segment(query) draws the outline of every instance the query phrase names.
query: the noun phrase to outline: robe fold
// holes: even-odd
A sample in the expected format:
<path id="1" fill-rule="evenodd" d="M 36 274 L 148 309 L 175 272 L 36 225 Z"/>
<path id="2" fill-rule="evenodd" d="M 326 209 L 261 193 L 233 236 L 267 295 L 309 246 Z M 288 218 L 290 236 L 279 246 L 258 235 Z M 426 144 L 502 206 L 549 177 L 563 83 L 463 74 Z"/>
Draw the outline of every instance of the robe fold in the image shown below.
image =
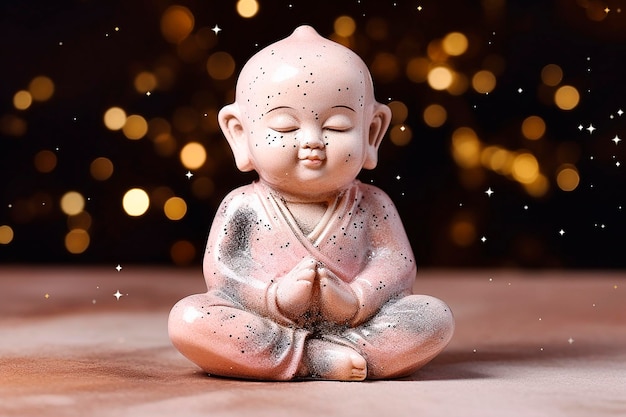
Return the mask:
<path id="1" fill-rule="evenodd" d="M 386 377 L 405 374 L 419 367 L 438 352 L 446 331 L 437 324 L 449 320 L 449 316 L 437 318 L 447 306 L 432 297 L 410 295 L 416 272 L 416 265 L 411 248 L 394 205 L 386 194 L 377 188 L 356 180 L 331 202 L 316 227 L 308 234 L 303 233 L 279 193 L 258 181 L 232 191 L 220 205 L 209 234 L 203 265 L 208 292 L 189 297 L 174 306 L 169 322 L 176 322 L 181 333 L 173 339 L 183 353 L 209 373 L 248 378 L 287 380 L 296 376 L 308 337 L 321 338 L 352 347 L 368 361 L 368 377 Z M 311 258 L 349 285 L 358 300 L 359 310 L 349 323 L 338 325 L 322 322 L 318 329 L 300 326 L 296 318 L 283 314 L 277 303 L 277 283 L 305 258 Z"/>
<path id="2" fill-rule="evenodd" d="M 350 324 L 357 325 L 372 317 L 391 297 L 410 292 L 415 278 L 416 267 L 411 248 L 396 210 L 389 197 L 376 187 L 355 180 L 350 187 L 338 195 L 328 207 L 320 222 L 309 235 L 304 235 L 279 195 L 266 186 L 258 182 L 236 189 L 227 196 L 219 208 L 209 235 L 204 261 L 204 275 L 209 291 L 218 290 L 239 303 L 247 310 L 274 319 L 283 324 L 291 324 L 294 320 L 281 314 L 276 304 L 275 291 L 278 280 L 289 272 L 306 257 L 312 257 L 351 286 L 359 300 L 359 312 Z"/>

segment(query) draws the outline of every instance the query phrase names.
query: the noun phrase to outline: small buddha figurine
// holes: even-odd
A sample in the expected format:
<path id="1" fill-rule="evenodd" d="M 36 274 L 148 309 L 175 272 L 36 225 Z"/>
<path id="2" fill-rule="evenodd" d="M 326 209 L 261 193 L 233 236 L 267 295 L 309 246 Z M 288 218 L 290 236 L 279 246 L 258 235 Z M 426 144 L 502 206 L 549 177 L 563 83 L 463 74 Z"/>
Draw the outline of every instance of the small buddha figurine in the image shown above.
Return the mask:
<path id="1" fill-rule="evenodd" d="M 241 171 L 256 171 L 259 180 L 231 191 L 222 202 L 214 218 L 203 259 L 203 272 L 209 292 L 185 297 L 172 308 L 169 318 L 169 334 L 175 348 L 209 374 L 229 377 L 262 380 L 320 379 L 354 381 L 406 377 L 434 358 L 450 341 L 455 324 L 449 306 L 435 297 L 411 294 L 417 270 L 412 250 L 394 204 L 382 190 L 355 179 L 362 169 L 373 169 L 377 163 L 377 151 L 391 120 L 391 109 L 375 100 L 371 76 L 364 62 L 352 50 L 324 38 L 309 26 L 300 26 L 289 36 L 256 53 L 244 66 L 237 81 L 235 102 L 221 109 L 218 120 Z"/>

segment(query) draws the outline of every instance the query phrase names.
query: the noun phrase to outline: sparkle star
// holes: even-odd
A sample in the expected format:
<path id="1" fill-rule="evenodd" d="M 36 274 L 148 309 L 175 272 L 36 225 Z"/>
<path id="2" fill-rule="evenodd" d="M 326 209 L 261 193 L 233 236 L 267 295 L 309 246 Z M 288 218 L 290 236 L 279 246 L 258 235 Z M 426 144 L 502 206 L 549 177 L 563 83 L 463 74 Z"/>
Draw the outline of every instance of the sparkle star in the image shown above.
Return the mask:
<path id="1" fill-rule="evenodd" d="M 487 239 L 484 235 L 481 239 L 482 242 L 485 243 Z"/>
<path id="2" fill-rule="evenodd" d="M 490 198 L 491 196 L 494 192 L 491 188 L 490 186 L 485 192 Z"/>
<path id="3" fill-rule="evenodd" d="M 559 233 L 562 237 L 565 233 L 566 232 L 562 229 L 560 229 Z"/>
<path id="4" fill-rule="evenodd" d="M 222 30 L 217 24 L 211 29 L 216 35 L 217 37 L 218 33 Z"/>
<path id="5" fill-rule="evenodd" d="M 120 297 L 124 295 L 118 291 L 120 290 L 117 290 L 116 293 L 113 294 L 114 298 L 115 296 L 118 301 L 119 301 Z"/>
<path id="6" fill-rule="evenodd" d="M 611 140 L 616 144 L 614 145 L 619 145 L 617 144 L 621 141 L 621 137 L 620 139 L 617 135 L 612 139 Z"/>
<path id="7" fill-rule="evenodd" d="M 119 264 L 114 268 L 119 272 L 120 272 L 122 268 L 120 264 Z"/>
<path id="8" fill-rule="evenodd" d="M 194 175 L 189 171 L 184 175 L 189 179 L 192 179 L 190 178 Z"/>
<path id="9" fill-rule="evenodd" d="M 620 116 L 624 113 L 622 109 L 619 109 L 617 112 L 619 116 Z"/>
<path id="10" fill-rule="evenodd" d="M 594 128 L 592 124 L 590 124 L 589 127 L 586 128 L 586 130 L 588 130 L 591 135 L 595 129 L 596 130 L 595 126 Z"/>

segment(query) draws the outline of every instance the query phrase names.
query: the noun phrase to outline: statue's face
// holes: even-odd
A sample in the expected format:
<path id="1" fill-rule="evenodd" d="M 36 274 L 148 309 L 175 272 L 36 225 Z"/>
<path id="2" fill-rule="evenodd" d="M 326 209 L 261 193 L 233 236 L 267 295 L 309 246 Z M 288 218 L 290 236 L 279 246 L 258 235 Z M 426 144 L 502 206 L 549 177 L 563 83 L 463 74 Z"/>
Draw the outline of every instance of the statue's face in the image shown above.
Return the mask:
<path id="1" fill-rule="evenodd" d="M 366 161 L 367 155 L 369 125 L 375 103 L 369 73 L 360 59 L 348 49 L 322 38 L 310 28 L 299 28 L 293 35 L 270 46 L 252 58 L 244 68 L 237 84 L 237 103 L 241 111 L 241 121 L 248 138 L 248 149 L 255 169 L 263 180 L 279 190 L 290 194 L 321 195 L 337 191 L 354 180 Z M 303 30 L 312 32 L 298 33 Z"/>

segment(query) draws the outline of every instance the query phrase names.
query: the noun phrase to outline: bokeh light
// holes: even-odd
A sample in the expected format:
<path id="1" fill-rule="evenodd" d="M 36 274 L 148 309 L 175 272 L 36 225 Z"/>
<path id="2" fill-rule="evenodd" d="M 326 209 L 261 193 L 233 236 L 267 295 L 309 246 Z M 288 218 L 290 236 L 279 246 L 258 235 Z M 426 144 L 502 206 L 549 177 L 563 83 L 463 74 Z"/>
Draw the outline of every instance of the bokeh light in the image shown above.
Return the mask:
<path id="1" fill-rule="evenodd" d="M 408 107 L 403 102 L 395 100 L 397 101 L 391 101 L 388 105 L 392 112 L 391 124 L 395 124 L 404 123 L 408 116 Z"/>
<path id="2" fill-rule="evenodd" d="M 187 212 L 187 204 L 182 198 L 174 196 L 170 198 L 165 202 L 164 207 L 164 212 L 167 218 L 175 221 L 179 220 L 183 218 Z"/>
<path id="3" fill-rule="evenodd" d="M 558 85 L 562 81 L 563 77 L 563 72 L 560 66 L 553 64 L 548 64 L 542 68 L 541 73 L 541 77 L 542 81 L 545 85 L 553 87 Z"/>
<path id="4" fill-rule="evenodd" d="M 540 173 L 533 182 L 529 183 L 523 183 L 524 188 L 527 193 L 531 196 L 537 198 L 543 197 L 549 190 L 549 182 L 546 176 Z"/>
<path id="5" fill-rule="evenodd" d="M 141 93 L 145 93 L 150 92 L 155 90 L 158 84 L 156 76 L 151 72 L 146 71 L 142 71 L 135 76 L 134 82 L 134 86 L 137 92 Z"/>
<path id="6" fill-rule="evenodd" d="M 580 99 L 580 95 L 577 89 L 572 86 L 566 85 L 557 89 L 557 90 L 554 96 L 555 103 L 560 109 L 565 110 L 571 110 L 577 106 Z"/>
<path id="7" fill-rule="evenodd" d="M 124 211 L 130 216 L 136 217 L 141 216 L 147 211 L 150 205 L 150 199 L 147 193 L 143 189 L 139 188 L 134 188 L 129 190 L 125 193 L 123 197 L 122 204 Z"/>
<path id="8" fill-rule="evenodd" d="M 114 170 L 114 166 L 111 160 L 105 157 L 98 157 L 91 162 L 90 167 L 90 173 L 93 178 L 99 181 L 104 181 L 108 179 L 112 176 Z"/>
<path id="9" fill-rule="evenodd" d="M 16 109 L 21 110 L 25 110 L 29 108 L 32 104 L 33 98 L 30 92 L 25 90 L 21 90 L 16 92 L 13 98 L 13 104 Z"/>
<path id="10" fill-rule="evenodd" d="M 238 14 L 242 17 L 247 18 L 252 18 L 258 13 L 259 9 L 259 3 L 255 0 L 238 0 L 236 6 L 236 10 Z"/>
<path id="11" fill-rule="evenodd" d="M 375 56 L 370 68 L 372 75 L 378 83 L 389 83 L 397 78 L 400 70 L 398 60 L 394 54 L 382 52 Z"/>
<path id="12" fill-rule="evenodd" d="M 449 55 L 454 56 L 458 56 L 464 54 L 467 50 L 469 43 L 467 37 L 463 33 L 457 32 L 451 32 L 444 37 L 442 41 L 442 46 L 444 51 Z"/>
<path id="13" fill-rule="evenodd" d="M 196 169 L 202 166 L 206 161 L 207 156 L 206 151 L 203 145 L 197 142 L 190 142 L 183 147 L 180 153 L 180 159 L 182 163 L 186 168 L 191 169 Z"/>
<path id="14" fill-rule="evenodd" d="M 458 165 L 464 168 L 472 168 L 480 165 L 480 156 L 481 144 L 474 130 L 468 127 L 462 127 L 454 130 L 452 137 L 452 153 L 454 158 Z"/>
<path id="15" fill-rule="evenodd" d="M 6 225 L 0 225 L 0 244 L 2 244 L 6 245 L 10 243 L 11 243 L 14 238 L 14 232 L 13 230 L 10 226 Z"/>
<path id="16" fill-rule="evenodd" d="M 406 67 L 406 72 L 407 78 L 411 81 L 415 83 L 421 83 L 427 80 L 430 68 L 430 61 L 423 57 L 416 57 L 409 60 Z"/>
<path id="17" fill-rule="evenodd" d="M 176 44 L 188 37 L 193 30 L 195 23 L 195 18 L 191 11 L 186 7 L 178 5 L 172 5 L 165 10 L 161 18 L 161 31 L 164 38 L 171 43 Z"/>
<path id="18" fill-rule="evenodd" d="M 431 104 L 424 109 L 423 116 L 424 122 L 429 126 L 434 128 L 442 126 L 446 121 L 447 117 L 447 113 L 446 109 L 442 106 L 438 104 Z"/>
<path id="19" fill-rule="evenodd" d="M 148 124 L 144 117 L 140 115 L 131 115 L 126 118 L 126 121 L 122 129 L 125 136 L 129 139 L 133 140 L 137 140 L 143 138 L 147 134 L 148 128 Z"/>
<path id="20" fill-rule="evenodd" d="M 580 182 L 580 178 L 577 170 L 575 166 L 571 164 L 564 164 L 559 167 L 557 174 L 556 180 L 558 187 L 562 190 L 568 192 L 574 191 L 578 186 Z"/>
<path id="21" fill-rule="evenodd" d="M 207 65 L 206 65 L 208 73 L 213 79 L 220 80 L 225 80 L 231 77 L 235 70 L 235 61 L 233 57 L 228 53 L 223 51 L 219 51 L 210 55 L 207 61 Z"/>
<path id="22" fill-rule="evenodd" d="M 530 184 L 534 182 L 539 175 L 539 165 L 535 156 L 528 152 L 524 152 L 517 155 L 513 160 L 512 173 L 514 179 L 523 184 Z"/>
<path id="23" fill-rule="evenodd" d="M 170 249 L 170 256 L 175 265 L 180 266 L 186 266 L 192 263 L 195 258 L 196 254 L 196 249 L 192 243 L 186 240 L 179 240 L 172 245 Z"/>
<path id="24" fill-rule="evenodd" d="M 534 116 L 527 116 L 522 123 L 521 130 L 524 137 L 531 140 L 537 140 L 541 138 L 545 134 L 546 126 L 545 122 L 541 117 L 533 115 Z"/>
<path id="25" fill-rule="evenodd" d="M 103 118 L 104 123 L 107 128 L 114 131 L 119 130 L 123 128 L 126 122 L 127 117 L 126 113 L 122 108 L 118 107 L 111 107 L 105 111 Z"/>
<path id="26" fill-rule="evenodd" d="M 42 150 L 37 153 L 34 158 L 34 164 L 37 171 L 43 173 L 50 173 L 56 168 L 57 164 L 57 157 L 55 153 L 49 150 Z"/>
<path id="27" fill-rule="evenodd" d="M 404 124 L 400 124 L 392 127 L 389 133 L 389 137 L 392 143 L 397 146 L 404 146 L 408 145 L 411 141 L 412 137 L 412 131 L 409 126 Z"/>
<path id="28" fill-rule="evenodd" d="M 432 89 L 439 90 L 445 90 L 452 84 L 453 78 L 453 72 L 449 68 L 442 66 L 436 66 L 429 71 L 427 76 L 427 80 Z"/>
<path id="29" fill-rule="evenodd" d="M 175 137 L 168 133 L 163 133 L 154 138 L 153 142 L 154 144 L 155 153 L 160 156 L 165 157 L 174 155 L 177 149 L 177 143 Z"/>
<path id="30" fill-rule="evenodd" d="M 501 175 L 508 175 L 511 173 L 514 157 L 513 153 L 499 146 L 487 146 L 481 153 L 481 164 L 487 168 Z"/>
<path id="31" fill-rule="evenodd" d="M 65 193 L 62 197 L 60 201 L 60 206 L 63 212 L 67 215 L 75 215 L 83 211 L 85 204 L 85 199 L 82 194 L 76 191 L 70 191 Z"/>
<path id="32" fill-rule="evenodd" d="M 77 229 L 81 229 L 86 231 L 89 230 L 92 224 L 92 217 L 87 211 L 83 211 L 77 214 L 68 216 L 67 221 L 67 225 L 69 230 Z"/>
<path id="33" fill-rule="evenodd" d="M 477 232 L 473 217 L 461 212 L 452 222 L 450 228 L 450 238 L 455 245 L 462 247 L 467 247 L 471 245 L 476 241 Z"/>
<path id="34" fill-rule="evenodd" d="M 50 99 L 54 93 L 55 87 L 54 83 L 49 77 L 41 75 L 33 78 L 29 84 L 28 89 L 31 95 L 33 100 L 38 101 L 46 101 Z"/>
<path id="35" fill-rule="evenodd" d="M 27 130 L 27 124 L 25 120 L 21 118 L 14 115 L 8 114 L 0 116 L 0 132 L 8 136 L 18 137 L 26 134 Z"/>
<path id="36" fill-rule="evenodd" d="M 356 22 L 352 17 L 344 15 L 339 17 L 335 19 L 334 24 L 334 30 L 337 35 L 344 37 L 349 37 L 353 35 L 356 29 Z"/>
<path id="37" fill-rule="evenodd" d="M 491 71 L 487 70 L 481 70 L 474 74 L 472 78 L 472 86 L 474 90 L 480 93 L 486 94 L 491 92 L 495 89 L 496 85 L 496 77 Z"/>
<path id="38" fill-rule="evenodd" d="M 65 246 L 68 252 L 72 254 L 80 254 L 86 251 L 89 246 L 90 242 L 90 237 L 87 231 L 82 229 L 73 229 L 68 232 L 65 237 Z"/>

